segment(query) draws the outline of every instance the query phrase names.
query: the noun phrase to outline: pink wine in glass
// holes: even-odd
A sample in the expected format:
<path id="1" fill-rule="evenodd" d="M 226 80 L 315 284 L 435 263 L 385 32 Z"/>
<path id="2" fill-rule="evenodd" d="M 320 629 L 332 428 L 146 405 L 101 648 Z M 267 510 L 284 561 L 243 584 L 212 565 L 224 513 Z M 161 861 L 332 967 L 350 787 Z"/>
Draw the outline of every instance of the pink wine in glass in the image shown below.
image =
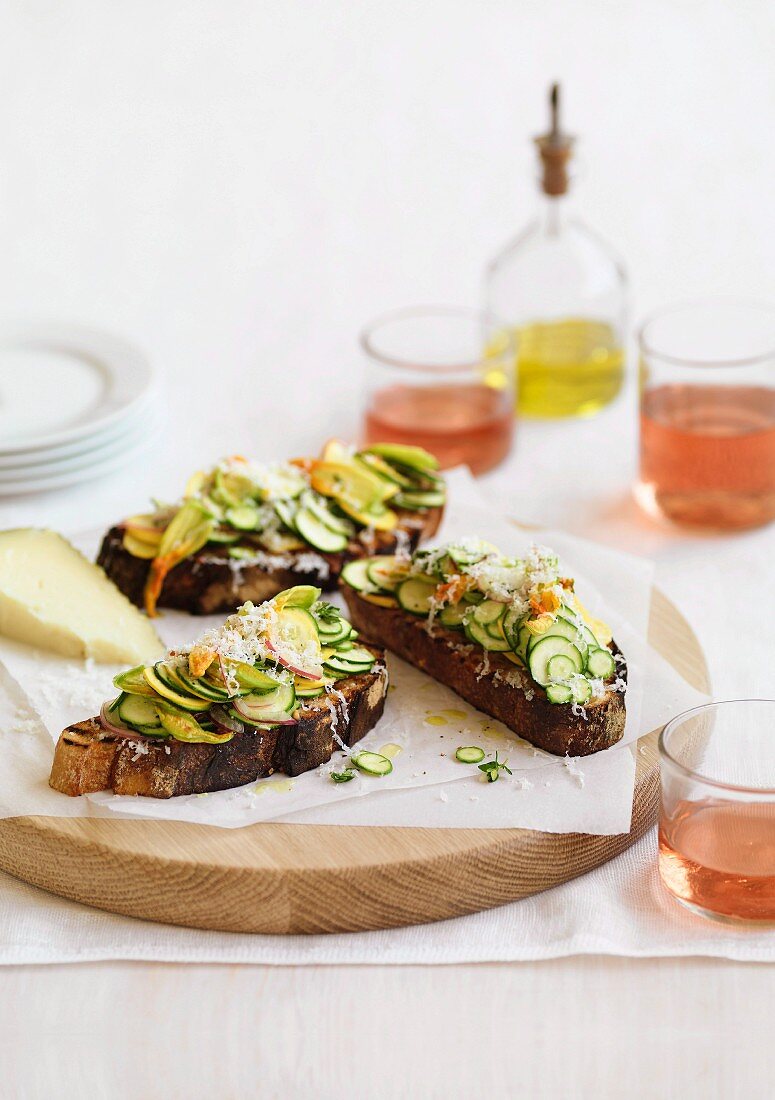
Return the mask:
<path id="1" fill-rule="evenodd" d="M 430 385 L 406 385 L 398 383 L 376 391 L 372 395 L 365 422 L 365 443 L 392 442 L 421 446 L 434 454 L 444 469 L 461 464 L 467 464 L 474 474 L 480 474 L 499 464 L 509 452 L 514 429 L 514 417 L 511 394 L 508 390 L 473 382 Z"/>
<path id="2" fill-rule="evenodd" d="M 652 514 L 660 515 L 677 523 L 711 529 L 743 529 L 763 525 L 775 519 L 775 389 L 759 385 L 712 385 L 666 384 L 644 391 L 641 402 L 640 480 L 637 489 L 638 501 Z"/>
<path id="3" fill-rule="evenodd" d="M 775 922 L 775 802 L 716 802 L 710 798 L 695 802 L 683 801 L 677 803 L 669 818 L 663 814 L 659 832 L 659 870 L 666 887 L 680 900 L 707 913 L 751 921 Z"/>

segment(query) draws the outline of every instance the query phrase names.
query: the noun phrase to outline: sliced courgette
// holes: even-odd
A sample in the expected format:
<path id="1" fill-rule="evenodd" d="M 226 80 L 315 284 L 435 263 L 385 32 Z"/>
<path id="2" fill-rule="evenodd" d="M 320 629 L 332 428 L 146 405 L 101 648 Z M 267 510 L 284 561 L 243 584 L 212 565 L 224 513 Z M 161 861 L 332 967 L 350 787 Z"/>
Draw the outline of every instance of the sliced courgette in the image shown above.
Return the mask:
<path id="1" fill-rule="evenodd" d="M 336 553 L 344 549 L 347 545 L 348 539 L 347 535 L 324 524 L 310 508 L 301 507 L 295 515 L 295 528 L 301 537 L 316 549 L 325 552 Z"/>
<path id="2" fill-rule="evenodd" d="M 125 694 L 122 699 L 117 709 L 120 718 L 130 726 L 160 729 L 162 728 L 158 709 L 150 699 L 137 695 Z"/>
<path id="3" fill-rule="evenodd" d="M 428 616 L 431 610 L 430 600 L 434 593 L 437 586 L 434 581 L 418 576 L 412 576 L 400 583 L 396 590 L 396 596 L 401 607 L 408 612 L 420 616 Z"/>
<path id="4" fill-rule="evenodd" d="M 257 506 L 251 503 L 247 503 L 232 507 L 227 509 L 224 517 L 227 523 L 239 530 L 252 531 L 258 527 L 259 519 L 259 512 Z"/>
<path id="5" fill-rule="evenodd" d="M 564 653 L 557 653 L 548 660 L 546 668 L 548 677 L 551 682 L 558 682 L 565 681 L 574 675 L 577 671 L 574 661 Z"/>
<path id="6" fill-rule="evenodd" d="M 442 625 L 451 629 L 463 629 L 464 619 L 470 614 L 471 606 L 461 602 L 457 604 L 445 606 L 440 612 L 438 618 Z"/>
<path id="7" fill-rule="evenodd" d="M 566 704 L 572 702 L 573 698 L 571 688 L 566 684 L 549 684 L 546 688 L 546 696 L 548 701 L 553 704 Z"/>
<path id="8" fill-rule="evenodd" d="M 375 660 L 374 656 L 370 651 L 360 647 L 353 647 L 343 652 L 340 648 L 335 655 L 340 658 L 346 663 L 360 666 L 373 664 Z"/>
<path id="9" fill-rule="evenodd" d="M 464 627 L 467 637 L 472 641 L 478 644 L 483 648 L 489 651 L 500 652 L 504 652 L 511 649 L 509 642 L 503 637 L 497 638 L 492 636 L 488 631 L 487 627 L 473 620 L 465 622 Z"/>
<path id="10" fill-rule="evenodd" d="M 295 532 L 295 518 L 297 511 L 297 504 L 288 500 L 280 499 L 273 502 L 275 512 L 280 520 L 290 530 Z"/>
<path id="11" fill-rule="evenodd" d="M 144 670 L 144 675 L 150 687 L 162 698 L 188 711 L 195 712 L 203 710 L 202 700 L 188 695 L 184 695 L 179 691 L 174 690 L 162 677 L 162 666 L 158 664 L 152 668 L 147 666 Z"/>
<path id="12" fill-rule="evenodd" d="M 374 587 L 386 592 L 393 593 L 401 582 L 406 579 L 408 571 L 406 563 L 394 556 L 380 556 L 368 560 L 367 575 Z"/>
<path id="13" fill-rule="evenodd" d="M 357 591 L 373 591 L 373 586 L 368 577 L 368 567 L 371 559 L 357 559 L 347 563 L 342 570 L 341 575 L 341 580 Z"/>
<path id="14" fill-rule="evenodd" d="M 590 649 L 587 656 L 587 671 L 594 677 L 606 680 L 613 676 L 615 671 L 615 662 L 613 656 L 608 649 L 597 648 L 595 649 Z"/>
<path id="15" fill-rule="evenodd" d="M 570 686 L 574 703 L 583 704 L 589 701 L 592 695 L 592 689 L 588 680 L 582 676 L 577 676 L 570 682 Z"/>
<path id="16" fill-rule="evenodd" d="M 397 507 L 409 510 L 421 510 L 434 507 L 442 507 L 445 502 L 445 493 L 441 491 L 424 491 L 402 490 L 393 498 L 392 503 Z"/>
<path id="17" fill-rule="evenodd" d="M 506 612 L 503 619 L 503 628 L 504 634 L 512 644 L 512 648 L 516 650 L 519 645 L 519 630 L 525 618 L 524 613 L 513 607 L 509 607 Z"/>
<path id="18" fill-rule="evenodd" d="M 536 682 L 542 686 L 546 686 L 550 681 L 548 670 L 548 663 L 553 656 L 560 654 L 568 657 L 573 662 L 576 672 L 581 672 L 583 665 L 583 661 L 580 651 L 574 644 L 561 635 L 541 636 L 528 654 L 528 665 L 531 675 Z"/>
<path id="19" fill-rule="evenodd" d="M 337 655 L 333 655 L 325 659 L 324 664 L 325 668 L 335 673 L 339 676 L 355 676 L 368 671 L 373 667 L 374 661 L 373 659 L 367 664 L 356 665 L 345 660 Z"/>
<path id="20" fill-rule="evenodd" d="M 309 490 L 305 490 L 300 497 L 300 503 L 303 508 L 313 513 L 319 521 L 331 530 L 340 534 L 350 536 L 354 530 L 352 523 L 343 517 L 335 515 L 328 505 L 325 498 Z"/>
<path id="21" fill-rule="evenodd" d="M 350 762 L 359 770 L 367 774 L 378 776 L 383 776 L 392 772 L 393 768 L 392 761 L 387 757 L 380 754 L 363 750 L 350 758 Z"/>
<path id="22" fill-rule="evenodd" d="M 322 644 L 334 646 L 349 638 L 351 634 L 351 625 L 342 619 L 337 619 L 335 623 L 322 623 L 318 620 L 318 630 Z"/>
<path id="23" fill-rule="evenodd" d="M 572 642 L 585 657 L 587 650 L 587 644 L 577 624 L 571 622 L 564 618 L 558 616 L 545 632 L 539 636 L 531 635 L 527 647 L 527 653 L 529 654 L 537 642 L 543 638 L 554 636 L 563 637 Z"/>
<path id="24" fill-rule="evenodd" d="M 486 626 L 500 620 L 504 615 L 506 611 L 506 605 L 497 601 L 486 598 L 483 602 L 477 605 L 473 615 L 474 620 Z"/>
<path id="25" fill-rule="evenodd" d="M 469 764 L 478 764 L 484 759 L 485 753 L 483 749 L 478 746 L 463 746 L 456 750 L 455 756 L 458 761 Z"/>

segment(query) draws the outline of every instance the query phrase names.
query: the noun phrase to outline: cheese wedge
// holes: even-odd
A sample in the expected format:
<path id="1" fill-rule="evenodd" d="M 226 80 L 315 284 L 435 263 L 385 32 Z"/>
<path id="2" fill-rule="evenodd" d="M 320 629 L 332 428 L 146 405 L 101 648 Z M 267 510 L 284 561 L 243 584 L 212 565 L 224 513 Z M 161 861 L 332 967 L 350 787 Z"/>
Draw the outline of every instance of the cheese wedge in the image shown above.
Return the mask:
<path id="1" fill-rule="evenodd" d="M 69 657 L 90 657 L 100 662 L 139 664 L 157 659 L 165 647 L 150 623 L 107 577 L 99 567 L 91 563 L 62 536 L 50 530 L 28 528 L 0 531 L 0 634 Z"/>

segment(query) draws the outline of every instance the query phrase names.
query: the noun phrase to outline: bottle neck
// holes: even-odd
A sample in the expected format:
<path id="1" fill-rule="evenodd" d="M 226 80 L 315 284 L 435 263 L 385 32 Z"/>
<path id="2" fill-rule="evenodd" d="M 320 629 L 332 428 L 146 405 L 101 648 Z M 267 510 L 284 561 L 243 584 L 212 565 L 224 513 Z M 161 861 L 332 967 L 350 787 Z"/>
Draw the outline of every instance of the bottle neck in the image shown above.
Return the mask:
<path id="1" fill-rule="evenodd" d="M 568 195 L 556 196 L 550 196 L 542 193 L 539 198 L 539 213 L 538 218 L 541 231 L 547 236 L 559 236 L 563 231 L 568 221 L 569 205 Z"/>

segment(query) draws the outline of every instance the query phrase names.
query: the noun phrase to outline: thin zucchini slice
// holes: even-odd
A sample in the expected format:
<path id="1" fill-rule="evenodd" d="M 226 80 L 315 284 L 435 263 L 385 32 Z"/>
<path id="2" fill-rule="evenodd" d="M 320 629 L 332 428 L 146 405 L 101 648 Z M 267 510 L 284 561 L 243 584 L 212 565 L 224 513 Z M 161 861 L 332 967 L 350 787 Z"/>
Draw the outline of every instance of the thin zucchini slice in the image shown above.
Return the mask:
<path id="1" fill-rule="evenodd" d="M 373 591 L 373 586 L 368 577 L 368 567 L 371 559 L 357 559 L 347 563 L 342 570 L 341 575 L 341 580 L 357 591 Z"/>
<path id="2" fill-rule="evenodd" d="M 478 746 L 463 746 L 456 750 L 455 756 L 458 761 L 469 764 L 478 764 L 484 759 L 485 753 L 483 749 Z"/>
<path id="3" fill-rule="evenodd" d="M 343 651 L 337 650 L 335 656 L 346 663 L 361 666 L 369 666 L 375 662 L 375 657 L 370 651 L 360 647 L 352 647 L 351 649 Z"/>
<path id="4" fill-rule="evenodd" d="M 437 586 L 433 581 L 414 576 L 408 578 L 401 583 L 396 590 L 396 595 L 400 605 L 404 610 L 419 616 L 428 616 L 431 609 L 430 599 L 433 595 Z"/>
<path id="5" fill-rule="evenodd" d="M 214 543 L 228 545 L 236 543 L 241 536 L 238 531 L 230 530 L 223 528 L 215 528 L 211 533 L 208 540 L 210 543 Z"/>
<path id="6" fill-rule="evenodd" d="M 435 456 L 422 448 L 417 446 L 393 443 L 376 443 L 368 446 L 367 451 L 382 458 L 392 465 L 396 465 L 400 468 L 408 467 L 410 471 L 420 473 L 421 475 L 438 470 L 439 463 Z"/>
<path id="7" fill-rule="evenodd" d="M 352 631 L 350 624 L 346 620 L 338 619 L 334 623 L 317 621 L 320 640 L 323 645 L 335 646 L 350 638 Z"/>
<path id="8" fill-rule="evenodd" d="M 515 608 L 509 607 L 503 618 L 503 631 L 505 636 L 512 643 L 512 648 L 516 651 L 519 645 L 519 630 L 524 620 L 525 616 L 522 612 Z"/>
<path id="9" fill-rule="evenodd" d="M 399 584 L 406 579 L 408 571 L 406 564 L 394 556 L 380 556 L 369 560 L 367 570 L 367 576 L 375 588 L 391 593 L 395 592 Z"/>
<path id="10" fill-rule="evenodd" d="M 438 619 L 442 625 L 451 629 L 463 629 L 464 618 L 470 613 L 470 605 L 461 602 L 457 604 L 445 606 L 439 614 Z"/>
<path id="11" fill-rule="evenodd" d="M 356 664 L 345 659 L 350 654 L 345 654 L 341 656 L 335 654 L 325 659 L 324 664 L 325 668 L 332 671 L 341 676 L 355 676 L 370 671 L 374 664 L 373 658 L 367 663 Z"/>
<path id="12" fill-rule="evenodd" d="M 502 652 L 509 651 L 511 647 L 508 641 L 503 638 L 499 639 L 492 636 L 488 631 L 486 627 L 475 621 L 467 621 L 464 627 L 466 634 L 470 640 L 478 644 L 484 649 L 489 651 Z"/>
<path id="13" fill-rule="evenodd" d="M 524 621 L 517 633 L 517 643 L 514 650 L 523 661 L 527 664 L 527 651 L 534 636 L 529 631 Z"/>
<path id="14" fill-rule="evenodd" d="M 571 681 L 570 686 L 574 703 L 583 704 L 589 701 L 592 695 L 592 689 L 588 680 L 582 676 L 577 676 Z"/>
<path id="15" fill-rule="evenodd" d="M 279 684 L 274 692 L 263 695 L 249 695 L 237 698 L 233 702 L 233 706 L 240 718 L 262 722 L 273 722 L 284 721 L 294 710 L 296 698 L 294 686 L 290 684 Z"/>
<path id="16" fill-rule="evenodd" d="M 259 522 L 259 512 L 257 506 L 251 503 L 241 504 L 242 505 L 227 508 L 224 519 L 233 527 L 239 530 L 251 531 L 257 529 Z"/>
<path id="17" fill-rule="evenodd" d="M 402 490 L 392 498 L 392 503 L 397 507 L 412 510 L 418 510 L 443 506 L 445 502 L 445 492 L 434 490 L 424 491 Z"/>
<path id="18" fill-rule="evenodd" d="M 579 642 L 572 638 L 581 650 L 584 646 L 594 648 L 600 645 L 593 633 L 585 623 L 569 609 L 563 606 L 558 614 L 558 618 L 563 619 L 576 629 L 577 633 L 580 638 L 583 645 L 579 645 Z"/>
<path id="19" fill-rule="evenodd" d="M 550 681 L 548 670 L 548 664 L 550 659 L 557 654 L 565 655 L 574 663 L 576 672 L 580 673 L 583 667 L 583 660 L 579 649 L 571 642 L 561 635 L 543 635 L 530 650 L 528 656 L 528 665 L 531 675 L 536 682 L 542 686 L 546 686 Z"/>
<path id="20" fill-rule="evenodd" d="M 316 549 L 325 552 L 339 552 L 347 546 L 348 538 L 346 534 L 333 530 L 322 522 L 312 510 L 303 507 L 298 510 L 295 516 L 295 528 L 301 537 Z"/>
<path id="21" fill-rule="evenodd" d="M 598 648 L 589 651 L 587 658 L 587 670 L 592 676 L 606 680 L 613 676 L 615 671 L 615 662 L 613 656 L 608 649 Z"/>
<path id="22" fill-rule="evenodd" d="M 152 668 L 147 666 L 144 670 L 144 675 L 150 687 L 162 698 L 187 711 L 196 712 L 203 710 L 202 699 L 189 696 L 185 696 L 179 691 L 174 690 L 162 677 L 163 666 L 159 663 Z"/>
<path id="23" fill-rule="evenodd" d="M 274 691 L 280 681 L 263 670 L 244 662 L 238 662 L 230 667 L 240 687 L 254 694 L 266 694 Z"/>
<path id="24" fill-rule="evenodd" d="M 483 602 L 477 605 L 473 617 L 475 621 L 486 626 L 494 623 L 503 618 L 506 611 L 506 605 L 497 601 L 486 598 Z"/>
<path id="25" fill-rule="evenodd" d="M 161 730 L 161 723 L 158 709 L 150 699 L 137 695 L 126 694 L 122 699 L 118 709 L 119 717 L 127 724 L 134 727 L 151 728 Z"/>
<path id="26" fill-rule="evenodd" d="M 510 644 L 506 638 L 502 628 L 502 620 L 497 620 L 492 623 L 486 624 L 485 629 L 492 638 L 498 641 L 506 641 L 510 649 Z"/>
<path id="27" fill-rule="evenodd" d="M 584 657 L 587 651 L 587 643 L 578 624 L 573 623 L 559 616 L 555 620 L 543 634 L 535 636 L 531 635 L 527 647 L 528 655 L 540 639 L 552 636 L 564 637 L 575 645 Z"/>
<path id="28" fill-rule="evenodd" d="M 574 661 L 566 655 L 561 653 L 557 653 L 548 660 L 546 668 L 548 677 L 551 682 L 556 682 L 565 681 L 574 675 L 577 671 Z"/>
<path id="29" fill-rule="evenodd" d="M 382 776 L 390 774 L 393 769 L 392 761 L 386 756 L 376 753 L 364 750 L 350 757 L 350 761 L 357 769 L 369 775 Z"/>
<path id="30" fill-rule="evenodd" d="M 301 687 L 297 687 L 296 692 L 297 699 L 308 699 L 315 698 L 323 694 L 325 689 L 321 687 L 307 689 Z"/>
<path id="31" fill-rule="evenodd" d="M 571 703 L 573 699 L 571 688 L 566 684 L 549 684 L 546 688 L 546 692 L 547 700 L 553 704 L 564 704 Z"/>
<path id="32" fill-rule="evenodd" d="M 207 681 L 191 677 L 180 665 L 171 669 L 167 681 L 168 685 L 173 686 L 177 685 L 183 693 L 198 697 L 205 702 L 222 702 L 229 698 L 227 691 L 222 691 Z"/>
<path id="33" fill-rule="evenodd" d="M 283 499 L 273 501 L 275 512 L 283 524 L 291 531 L 295 531 L 295 518 L 297 510 L 297 505 L 290 501 Z"/>
<path id="34" fill-rule="evenodd" d="M 335 515 L 329 508 L 324 498 L 309 490 L 305 490 L 302 494 L 300 500 L 301 506 L 314 514 L 320 522 L 331 530 L 340 534 L 348 536 L 353 533 L 354 528 L 350 521 Z"/>

